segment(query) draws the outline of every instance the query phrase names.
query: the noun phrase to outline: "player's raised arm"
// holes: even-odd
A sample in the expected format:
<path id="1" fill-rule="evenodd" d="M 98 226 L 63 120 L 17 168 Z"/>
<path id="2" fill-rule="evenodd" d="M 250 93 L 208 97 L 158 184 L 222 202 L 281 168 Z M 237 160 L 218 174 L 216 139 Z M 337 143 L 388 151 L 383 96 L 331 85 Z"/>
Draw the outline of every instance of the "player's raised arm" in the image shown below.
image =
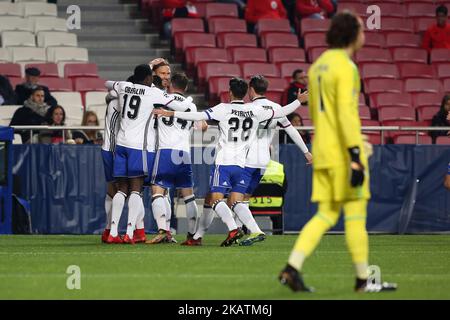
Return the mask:
<path id="1" fill-rule="evenodd" d="M 312 155 L 304 142 L 300 134 L 297 129 L 295 129 L 287 118 L 283 118 L 281 122 L 280 123 L 281 125 L 289 136 L 300 149 L 303 152 L 308 164 L 312 164 Z"/>
<path id="2" fill-rule="evenodd" d="M 153 113 L 159 116 L 170 117 L 175 116 L 173 117 L 181 119 L 185 120 L 194 121 L 206 120 L 208 119 L 208 115 L 204 112 L 187 112 L 175 111 L 171 111 L 164 109 L 154 109 Z"/>
<path id="3" fill-rule="evenodd" d="M 108 91 L 112 90 L 116 90 L 115 87 L 116 83 L 119 83 L 116 81 L 107 81 L 105 82 L 105 86 L 108 90 Z"/>

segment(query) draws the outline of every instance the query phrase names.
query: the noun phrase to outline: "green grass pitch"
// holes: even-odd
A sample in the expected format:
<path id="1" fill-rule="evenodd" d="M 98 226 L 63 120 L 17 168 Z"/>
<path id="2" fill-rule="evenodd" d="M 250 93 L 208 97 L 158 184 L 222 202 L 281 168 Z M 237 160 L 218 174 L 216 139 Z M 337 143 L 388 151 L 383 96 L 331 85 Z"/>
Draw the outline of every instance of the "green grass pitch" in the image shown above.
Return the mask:
<path id="1" fill-rule="evenodd" d="M 297 236 L 269 236 L 265 242 L 249 247 L 236 246 L 225 248 L 219 246 L 225 235 L 207 235 L 203 247 L 185 247 L 173 244 L 153 245 L 105 245 L 100 243 L 100 236 L 0 236 L 0 299 L 254 299 L 258 300 L 271 299 L 450 299 L 450 235 L 426 235 L 404 236 L 382 235 L 370 236 L 370 263 L 380 266 L 383 280 L 397 282 L 400 289 L 396 292 L 362 295 L 353 293 L 354 276 L 349 254 L 346 250 L 345 237 L 341 235 L 326 235 L 318 249 L 307 262 L 304 270 L 306 283 L 316 288 L 317 292 L 313 294 L 298 294 L 279 284 L 277 278 L 288 257 Z M 68 276 L 66 272 L 68 265 L 78 265 L 81 270 L 81 290 L 68 290 L 66 286 Z M 183 240 L 183 235 L 177 235 L 178 241 Z"/>

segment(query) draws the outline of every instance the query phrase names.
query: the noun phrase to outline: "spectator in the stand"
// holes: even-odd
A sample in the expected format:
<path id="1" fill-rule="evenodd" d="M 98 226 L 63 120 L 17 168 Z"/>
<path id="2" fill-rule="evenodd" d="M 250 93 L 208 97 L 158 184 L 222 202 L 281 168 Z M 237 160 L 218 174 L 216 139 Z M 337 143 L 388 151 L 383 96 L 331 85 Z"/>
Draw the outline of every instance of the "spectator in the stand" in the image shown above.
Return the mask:
<path id="1" fill-rule="evenodd" d="M 324 19 L 331 16 L 330 15 L 334 12 L 335 8 L 333 4 L 330 0 L 297 0 L 297 5 L 296 3 L 297 11 L 298 15 L 302 18 Z"/>
<path id="2" fill-rule="evenodd" d="M 293 81 L 291 83 L 284 93 L 283 102 L 284 105 L 288 104 L 296 100 L 297 98 L 298 90 L 302 90 L 300 91 L 303 92 L 307 90 L 308 81 L 308 77 L 306 73 L 301 69 L 297 69 L 293 72 L 292 77 Z"/>
<path id="3" fill-rule="evenodd" d="M 77 130 L 72 132 L 72 137 L 75 141 L 76 144 L 103 144 L 103 137 L 100 130 L 93 130 Z M 95 112 L 91 111 L 86 111 L 83 118 L 81 125 L 84 126 L 99 126 L 99 121 L 97 116 Z"/>
<path id="4" fill-rule="evenodd" d="M 62 143 L 65 139 L 67 143 L 71 138 L 70 130 L 43 130 L 39 135 L 39 143 L 55 144 Z M 46 117 L 46 124 L 50 126 L 65 126 L 66 113 L 63 107 L 59 105 L 48 110 Z"/>
<path id="5" fill-rule="evenodd" d="M 437 113 L 432 119 L 432 123 L 431 126 L 436 127 L 446 126 L 450 126 L 450 94 L 446 94 L 443 98 L 440 109 Z M 442 130 L 444 131 L 430 131 L 430 136 L 431 134 L 433 144 L 436 143 L 436 140 L 438 136 L 446 136 L 450 135 L 450 131 L 446 130 Z"/>
<path id="6" fill-rule="evenodd" d="M 288 119 L 294 127 L 303 126 L 303 121 L 300 115 L 295 113 L 291 114 L 287 116 Z M 283 131 L 280 132 L 280 138 L 279 142 L 283 144 L 294 144 L 294 141 Z M 311 142 L 311 137 L 308 131 L 300 130 L 299 131 L 299 132 L 305 144 L 310 144 Z"/>
<path id="7" fill-rule="evenodd" d="M 282 0 L 248 0 L 247 5 L 245 12 L 245 19 L 249 26 L 249 30 L 252 32 L 256 32 L 255 27 L 256 23 L 261 19 L 287 19 L 287 13 L 281 1 Z"/>
<path id="8" fill-rule="evenodd" d="M 450 24 L 447 23 L 448 17 L 448 11 L 447 6 L 441 5 L 436 8 L 436 24 L 434 24 L 428 28 L 424 35 L 422 43 L 423 48 L 429 51 L 434 48 L 443 48 L 450 49 Z"/>
<path id="9" fill-rule="evenodd" d="M 8 78 L 1 75 L 0 76 L 0 105 L 15 105 L 17 104 L 17 100 L 13 89 L 10 83 Z"/>
<path id="10" fill-rule="evenodd" d="M 39 87 L 33 89 L 30 97 L 24 102 L 24 106 L 16 110 L 11 121 L 10 126 L 17 125 L 17 126 L 24 125 L 41 125 L 45 123 L 46 118 L 45 118 L 50 106 L 45 103 L 44 98 L 45 94 L 43 88 Z M 24 143 L 28 142 L 30 139 L 30 130 L 16 130 L 16 133 L 20 134 Z"/>
<path id="11" fill-rule="evenodd" d="M 172 29 L 170 20 L 173 18 L 199 18 L 199 15 L 195 6 L 191 1 L 181 0 L 163 0 L 162 3 L 163 9 L 162 13 L 164 21 L 163 24 L 163 34 L 164 38 L 169 39 L 171 36 L 171 31 Z"/>
<path id="12" fill-rule="evenodd" d="M 56 99 L 50 94 L 48 87 L 39 84 L 40 76 L 40 69 L 33 67 L 25 69 L 26 81 L 22 84 L 18 84 L 15 89 L 18 104 L 21 104 L 30 97 L 32 90 L 37 87 L 41 87 L 44 91 L 45 95 L 45 100 L 44 98 L 45 103 L 52 107 L 56 107 L 57 103 Z"/>

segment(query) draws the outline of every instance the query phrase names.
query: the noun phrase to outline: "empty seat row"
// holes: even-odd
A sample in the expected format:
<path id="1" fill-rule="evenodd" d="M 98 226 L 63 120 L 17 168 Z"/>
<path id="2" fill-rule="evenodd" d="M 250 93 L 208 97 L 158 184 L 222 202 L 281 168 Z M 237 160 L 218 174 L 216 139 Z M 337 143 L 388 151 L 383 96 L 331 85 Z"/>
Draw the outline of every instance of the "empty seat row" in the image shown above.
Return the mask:
<path id="1" fill-rule="evenodd" d="M 31 17 L 25 18 L 13 16 L 2 16 L 0 19 L 0 33 L 6 31 L 27 31 L 32 32 L 36 34 L 43 31 L 59 31 L 66 32 L 67 30 L 66 19 L 49 16 L 45 16 Z"/>
<path id="2" fill-rule="evenodd" d="M 432 92 L 430 93 L 446 92 L 450 92 L 450 79 L 446 79 L 442 81 L 435 79 L 421 79 L 411 78 L 404 81 L 395 79 L 370 79 L 364 81 L 364 90 L 367 94 L 380 93 L 385 93 L 389 92 L 394 93 L 401 93 L 405 92 L 409 93 Z"/>
<path id="3" fill-rule="evenodd" d="M 77 40 L 77 35 L 73 33 L 64 32 L 60 32 L 50 31 L 40 32 L 37 37 L 32 33 L 28 31 L 5 31 L 1 33 L 1 37 L 2 47 L 13 47 L 24 46 L 35 47 L 36 45 L 40 47 L 63 46 L 70 46 L 75 47 L 78 45 Z"/>
<path id="4" fill-rule="evenodd" d="M 36 2 L 15 3 L 5 2 L 0 2 L 0 16 L 17 16 L 21 17 L 40 16 L 57 16 L 57 8 L 56 4 Z"/>
<path id="5" fill-rule="evenodd" d="M 450 59 L 447 64 L 431 65 L 416 63 L 408 63 L 410 62 L 396 64 L 378 63 L 366 63 L 361 66 L 361 77 L 365 80 L 375 78 L 403 79 L 414 78 L 424 78 L 431 79 L 438 78 L 442 80 L 445 79 L 450 78 Z"/>
<path id="6" fill-rule="evenodd" d="M 64 65 L 64 70 L 63 77 L 69 78 L 84 77 L 98 77 L 98 69 L 96 64 L 92 63 L 68 63 Z M 54 63 L 33 63 L 29 64 L 25 64 L 23 68 L 34 67 L 39 69 L 42 77 L 60 77 L 58 70 L 58 65 Z M 21 65 L 12 63 L 0 63 L 0 74 L 10 77 L 21 77 L 25 75 L 21 71 Z"/>
<path id="7" fill-rule="evenodd" d="M 371 4 L 352 2 L 348 2 L 340 1 L 338 4 L 338 12 L 345 10 L 350 10 L 356 12 L 359 16 L 365 17 L 370 14 L 367 9 L 369 5 L 375 5 L 379 6 L 383 16 L 388 17 L 407 17 L 412 18 L 435 17 L 436 4 L 432 3 L 407 3 L 403 4 L 399 3 L 388 3 L 380 1 L 376 1 L 369 3 Z"/>

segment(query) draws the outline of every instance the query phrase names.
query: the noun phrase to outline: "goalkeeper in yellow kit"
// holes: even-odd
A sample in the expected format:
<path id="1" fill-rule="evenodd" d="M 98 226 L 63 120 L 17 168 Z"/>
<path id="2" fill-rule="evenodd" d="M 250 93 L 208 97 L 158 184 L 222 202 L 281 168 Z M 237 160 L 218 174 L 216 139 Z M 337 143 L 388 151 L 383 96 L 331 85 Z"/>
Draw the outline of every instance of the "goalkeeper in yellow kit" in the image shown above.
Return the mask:
<path id="1" fill-rule="evenodd" d="M 352 62 L 351 56 L 364 45 L 364 33 L 362 20 L 350 12 L 338 13 L 333 19 L 326 37 L 329 49 L 320 56 L 311 67 L 308 74 L 309 82 L 309 109 L 315 129 L 315 135 L 313 147 L 314 158 L 313 187 L 312 201 L 318 202 L 318 212 L 303 228 L 291 254 L 288 263 L 279 276 L 281 283 L 288 285 L 293 291 L 314 291 L 303 283 L 301 272 L 304 261 L 314 251 L 324 233 L 336 224 L 343 208 L 344 214 L 347 246 L 351 254 L 356 273 L 356 283 L 355 290 L 359 292 L 376 292 L 396 289 L 396 284 L 373 284 L 368 281 L 368 237 L 366 229 L 366 206 L 370 195 L 367 157 L 364 151 L 358 108 L 358 103 L 360 88 L 360 80 L 357 66 Z"/>

